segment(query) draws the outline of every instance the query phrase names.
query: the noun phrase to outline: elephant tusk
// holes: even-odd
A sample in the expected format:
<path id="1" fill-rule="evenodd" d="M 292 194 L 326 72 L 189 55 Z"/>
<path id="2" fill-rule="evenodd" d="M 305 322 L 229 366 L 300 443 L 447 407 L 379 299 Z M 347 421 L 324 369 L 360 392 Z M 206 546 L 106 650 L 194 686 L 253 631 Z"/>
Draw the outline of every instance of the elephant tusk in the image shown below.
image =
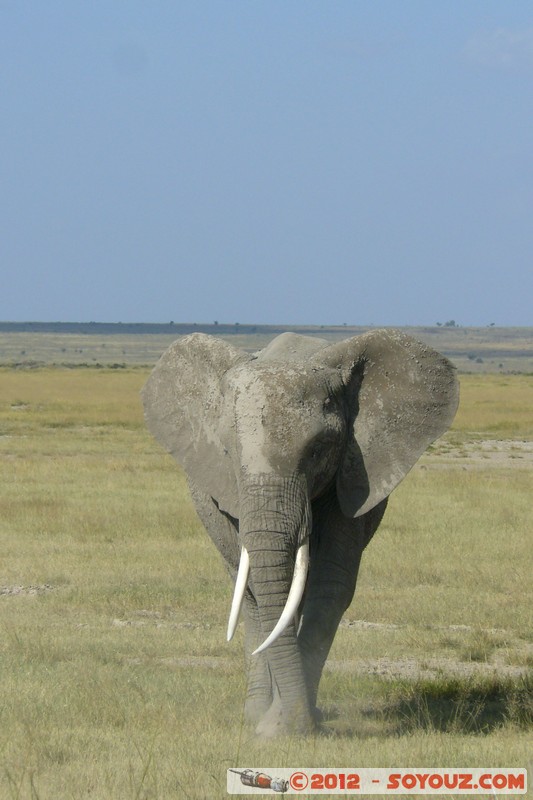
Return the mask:
<path id="1" fill-rule="evenodd" d="M 279 637 L 295 617 L 305 588 L 309 563 L 309 543 L 307 541 L 299 547 L 296 557 L 294 572 L 292 582 L 284 609 L 275 627 L 266 639 L 251 655 L 255 655 L 263 651 Z"/>
<path id="2" fill-rule="evenodd" d="M 228 643 L 232 639 L 236 629 L 247 585 L 249 570 L 249 557 L 246 549 L 242 546 L 238 571 L 236 579 L 234 592 L 227 630 L 227 639 Z"/>

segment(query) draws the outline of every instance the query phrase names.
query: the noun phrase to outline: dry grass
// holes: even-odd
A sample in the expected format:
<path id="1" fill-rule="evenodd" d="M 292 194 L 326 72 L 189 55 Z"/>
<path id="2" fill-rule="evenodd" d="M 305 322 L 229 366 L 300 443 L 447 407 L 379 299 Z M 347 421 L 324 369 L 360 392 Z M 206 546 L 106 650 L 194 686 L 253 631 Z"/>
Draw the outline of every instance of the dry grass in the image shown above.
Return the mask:
<path id="1" fill-rule="evenodd" d="M 531 666 L 533 639 L 531 624 L 531 471 L 441 469 L 415 470 L 394 494 L 385 522 L 366 552 L 356 597 L 339 632 L 321 690 L 329 735 L 260 743 L 242 723 L 244 687 L 240 641 L 226 645 L 224 633 L 230 592 L 224 569 L 191 508 L 183 476 L 144 431 L 137 393 L 146 375 L 141 370 L 7 371 L 0 373 L 0 551 L 0 797 L 5 798 L 165 798 L 224 798 L 226 767 L 245 764 L 252 766 L 527 766 L 531 758 L 531 686 L 521 674 Z M 472 378 L 463 381 L 462 407 L 452 437 L 473 438 L 506 421 L 515 436 L 528 436 L 530 421 L 524 412 L 532 384 L 519 376 Z"/>
<path id="2" fill-rule="evenodd" d="M 469 437 L 504 438 L 533 438 L 533 375 L 462 375 L 461 380 L 461 400 L 459 410 L 453 425 L 453 431 Z"/>

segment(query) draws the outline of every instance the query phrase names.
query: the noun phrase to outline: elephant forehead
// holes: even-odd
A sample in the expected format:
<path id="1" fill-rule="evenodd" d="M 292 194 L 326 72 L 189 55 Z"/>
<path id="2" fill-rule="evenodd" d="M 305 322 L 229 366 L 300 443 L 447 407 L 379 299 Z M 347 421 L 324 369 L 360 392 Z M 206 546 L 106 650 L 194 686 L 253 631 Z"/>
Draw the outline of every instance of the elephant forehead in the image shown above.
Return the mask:
<path id="1" fill-rule="evenodd" d="M 327 401 L 337 382 L 327 368 L 315 368 L 285 367 L 251 368 L 238 369 L 230 380 L 243 461 L 265 471 L 276 462 L 294 466 L 292 462 L 297 459 L 303 447 L 324 429 L 324 414 L 328 411 Z"/>
<path id="2" fill-rule="evenodd" d="M 264 410 L 287 411 L 306 405 L 310 408 L 315 404 L 321 405 L 339 379 L 336 371 L 323 367 L 309 367 L 286 365 L 270 365 L 252 364 L 234 370 L 230 378 L 230 384 L 235 396 L 235 403 L 243 408 L 249 406 L 257 411 L 260 407 Z"/>

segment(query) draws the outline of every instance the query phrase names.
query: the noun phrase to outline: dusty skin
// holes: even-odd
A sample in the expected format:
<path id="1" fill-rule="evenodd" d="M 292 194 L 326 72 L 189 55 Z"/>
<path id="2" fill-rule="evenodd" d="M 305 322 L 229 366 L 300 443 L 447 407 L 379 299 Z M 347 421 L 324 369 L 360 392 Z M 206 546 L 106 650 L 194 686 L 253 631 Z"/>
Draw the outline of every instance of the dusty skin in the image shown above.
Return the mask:
<path id="1" fill-rule="evenodd" d="M 321 716 L 315 704 L 322 671 L 342 616 L 352 601 L 362 552 L 381 523 L 388 498 L 429 446 L 449 428 L 458 405 L 458 387 L 454 365 L 437 351 L 397 330 L 375 330 L 332 345 L 321 339 L 288 333 L 278 336 L 264 349 L 250 355 L 214 337 L 198 333 L 179 339 L 163 354 L 142 391 L 147 428 L 185 470 L 196 510 L 236 583 L 226 638 L 232 639 L 241 610 L 245 621 L 245 649 L 248 667 L 248 692 L 244 714 L 258 734 L 267 738 L 288 733 L 306 734 L 315 730 Z"/>

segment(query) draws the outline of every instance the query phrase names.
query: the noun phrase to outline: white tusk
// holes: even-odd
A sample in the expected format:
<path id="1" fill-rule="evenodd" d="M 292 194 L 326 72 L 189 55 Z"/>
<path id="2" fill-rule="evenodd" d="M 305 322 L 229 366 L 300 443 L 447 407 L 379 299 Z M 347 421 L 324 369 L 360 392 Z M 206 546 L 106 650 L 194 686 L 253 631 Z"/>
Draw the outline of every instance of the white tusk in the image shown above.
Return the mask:
<path id="1" fill-rule="evenodd" d="M 308 540 L 299 547 L 296 558 L 292 582 L 284 609 L 275 627 L 267 638 L 251 655 L 255 655 L 263 651 L 280 636 L 294 618 L 297 612 L 305 587 L 309 562 L 309 545 Z"/>
<path id="2" fill-rule="evenodd" d="M 249 557 L 246 549 L 242 546 L 238 571 L 236 579 L 234 592 L 227 630 L 227 639 L 228 643 L 232 639 L 236 629 L 247 585 L 249 572 Z"/>

